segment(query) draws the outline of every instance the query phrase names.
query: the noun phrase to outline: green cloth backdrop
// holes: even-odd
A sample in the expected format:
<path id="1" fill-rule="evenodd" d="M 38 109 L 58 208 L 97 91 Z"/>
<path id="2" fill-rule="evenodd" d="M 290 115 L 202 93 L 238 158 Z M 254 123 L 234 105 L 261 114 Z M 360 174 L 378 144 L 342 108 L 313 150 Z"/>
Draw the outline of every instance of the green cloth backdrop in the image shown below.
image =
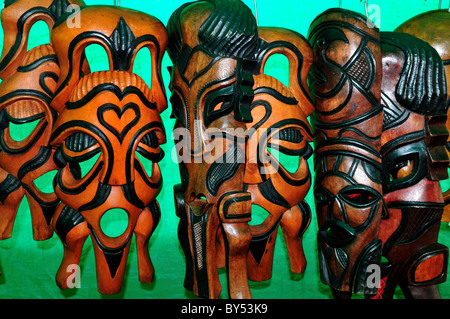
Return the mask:
<path id="1" fill-rule="evenodd" d="M 180 182 L 178 166 L 171 158 L 171 152 L 174 146 L 171 134 L 174 122 L 170 117 L 170 107 L 162 115 L 169 141 L 163 146 L 166 156 L 160 164 L 164 180 L 163 189 L 158 198 L 162 213 L 161 220 L 150 242 L 150 254 L 156 270 L 156 277 L 152 284 L 141 284 L 138 279 L 137 258 L 134 237 L 132 242 L 121 294 L 110 296 L 102 296 L 97 290 L 94 254 L 90 237 L 86 242 L 80 263 L 81 271 L 81 287 L 62 291 L 56 286 L 54 278 L 62 258 L 63 248 L 59 239 L 55 234 L 51 239 L 41 242 L 33 241 L 31 230 L 31 220 L 27 200 L 23 200 L 16 218 L 12 238 L 0 242 L 0 298 L 45 298 L 58 299 L 75 298 L 79 299 L 116 298 L 174 299 L 196 298 L 192 292 L 186 291 L 183 286 L 184 272 L 184 257 L 177 238 L 178 219 L 174 212 L 173 185 Z M 261 283 L 250 282 L 253 298 L 316 299 L 331 299 L 329 288 L 320 282 L 316 240 L 317 225 L 314 208 L 314 201 L 311 190 L 306 199 L 313 211 L 313 218 L 303 240 L 308 265 L 305 273 L 300 276 L 290 273 L 285 241 L 280 230 L 278 233 L 272 279 Z M 289 28 L 306 36 L 310 24 L 315 17 L 326 9 L 339 6 L 339 1 L 285 0 L 257 0 L 257 15 L 260 26 L 275 26 Z M 380 19 L 376 22 L 382 31 L 392 31 L 403 22 L 420 13 L 438 9 L 439 0 L 371 0 L 368 5 L 378 4 Z M 121 0 L 120 5 L 125 8 L 140 10 L 156 17 L 166 24 L 172 12 L 187 1 L 181 0 Z M 33 34 L 29 44 L 30 48 L 48 41 L 48 33 L 43 25 L 38 23 L 33 30 Z M 282 61 L 274 59 L 268 68 L 268 72 L 285 82 Z M 342 0 L 342 7 L 365 14 L 364 3 L 359 0 Z M 88 57 L 94 70 L 102 70 L 102 53 L 92 49 Z M 450 245 L 450 227 L 446 224 L 441 224 L 440 243 Z M 162 72 L 167 92 L 169 77 L 167 68 L 171 63 L 166 53 L 163 60 Z M 137 61 L 137 71 L 145 80 L 149 81 L 148 65 Z M 220 269 L 219 274 L 223 289 L 221 299 L 228 296 L 225 270 Z M 114 0 L 85 0 L 87 5 L 114 5 Z M 38 181 L 47 191 L 51 189 L 53 175 L 49 175 Z M 450 281 L 439 286 L 443 298 L 450 298 Z M 253 0 L 243 0 L 251 9 L 255 14 L 255 4 Z M 397 289 L 396 298 L 403 298 L 401 291 Z M 443 1 L 442 7 L 448 5 L 448 1 Z M 20 139 L 21 131 L 16 132 Z M 114 219 L 111 223 L 114 232 Z M 120 220 L 116 223 L 120 229 Z"/>

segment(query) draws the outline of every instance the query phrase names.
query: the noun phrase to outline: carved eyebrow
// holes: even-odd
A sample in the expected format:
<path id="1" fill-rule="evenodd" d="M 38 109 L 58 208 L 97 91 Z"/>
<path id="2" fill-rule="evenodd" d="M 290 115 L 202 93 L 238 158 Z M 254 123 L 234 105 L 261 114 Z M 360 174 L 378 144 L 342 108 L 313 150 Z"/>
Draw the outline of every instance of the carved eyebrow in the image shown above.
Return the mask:
<path id="1" fill-rule="evenodd" d="M 75 152 L 79 152 L 83 151 L 96 144 L 97 142 L 93 137 L 88 134 L 81 132 L 77 132 L 75 133 L 70 135 L 65 141 L 65 145 L 68 150 Z"/>
<path id="2" fill-rule="evenodd" d="M 278 133 L 279 135 L 278 139 L 294 143 L 298 143 L 302 142 L 304 138 L 299 129 L 293 128 L 294 127 L 291 127 L 283 129 Z"/>

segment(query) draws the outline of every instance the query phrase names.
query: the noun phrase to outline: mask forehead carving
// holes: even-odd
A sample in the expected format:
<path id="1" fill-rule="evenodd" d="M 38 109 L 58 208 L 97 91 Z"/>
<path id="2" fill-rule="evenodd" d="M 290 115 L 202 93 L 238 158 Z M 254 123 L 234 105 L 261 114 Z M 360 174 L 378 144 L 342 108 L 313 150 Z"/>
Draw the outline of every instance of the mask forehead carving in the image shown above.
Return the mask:
<path id="1" fill-rule="evenodd" d="M 138 29 L 133 19 L 134 14 L 132 10 L 110 7 L 110 13 L 105 19 L 105 24 L 98 26 L 99 30 L 92 30 L 91 24 L 81 24 L 81 28 L 71 28 L 63 23 L 53 30 L 52 38 L 65 37 L 70 44 L 69 46 L 58 41 L 54 43 L 55 49 L 60 57 L 61 74 L 58 84 L 58 90 L 52 103 L 53 107 L 58 110 L 64 107 L 64 102 L 69 99 L 77 84 L 83 75 L 80 68 L 84 50 L 89 44 L 98 44 L 104 48 L 108 56 L 111 70 L 132 72 L 134 58 L 139 50 L 143 48 L 148 48 L 151 54 L 151 85 L 150 90 L 151 102 L 156 104 L 159 112 L 163 111 L 168 107 L 161 75 L 161 63 L 164 52 L 163 48 L 167 46 L 165 27 L 151 16 L 143 15 Z M 95 6 L 83 7 L 83 17 L 89 20 L 95 20 L 97 12 Z"/>
<path id="2" fill-rule="evenodd" d="M 103 294 L 114 294 L 120 292 L 132 235 L 136 236 L 140 282 L 152 282 L 154 271 L 148 252 L 148 240 L 160 220 L 160 209 L 156 198 L 162 186 L 162 176 L 158 164 L 164 155 L 159 145 L 165 143 L 165 132 L 159 113 L 167 107 L 160 75 L 161 59 L 167 45 L 167 33 L 164 27 L 156 18 L 136 11 L 105 6 L 94 6 L 81 8 L 82 21 L 91 21 L 87 17 L 97 17 L 101 15 L 104 20 L 100 25 L 85 23 L 76 32 L 64 24 L 59 24 L 52 34 L 57 56 L 61 63 L 61 74 L 56 96 L 52 103 L 61 112 L 53 130 L 51 142 L 53 147 L 57 148 L 55 158 L 60 168 L 55 179 L 55 191 L 62 202 L 54 219 L 55 230 L 65 244 L 65 254 L 56 278 L 59 286 L 66 289 L 66 265 L 73 263 L 78 264 L 82 246 L 88 235 L 92 237 L 96 259 L 98 290 Z M 84 74 L 80 69 L 84 49 L 91 43 L 101 44 L 105 49 L 109 59 L 110 70 Z M 105 233 L 101 223 L 102 218 L 116 208 L 126 212 L 128 220 L 125 231 L 116 238 Z M 133 73 L 133 61 L 138 51 L 144 47 L 149 48 L 151 55 L 152 87 L 148 86 L 139 76 Z M 92 161 L 86 172 L 81 168 L 85 161 Z"/>

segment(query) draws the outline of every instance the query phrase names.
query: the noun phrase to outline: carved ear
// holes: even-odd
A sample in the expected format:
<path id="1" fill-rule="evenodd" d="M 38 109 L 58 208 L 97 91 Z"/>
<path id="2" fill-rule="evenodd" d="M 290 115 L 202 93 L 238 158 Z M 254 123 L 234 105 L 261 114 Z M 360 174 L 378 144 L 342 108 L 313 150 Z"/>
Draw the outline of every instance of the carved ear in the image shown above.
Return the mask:
<path id="1" fill-rule="evenodd" d="M 256 73 L 263 74 L 265 65 L 270 56 L 276 54 L 280 54 L 286 57 L 289 62 L 289 80 L 288 87 L 299 103 L 307 118 L 314 111 L 314 107 L 311 98 L 310 92 L 307 83 L 307 78 L 313 62 L 313 55 L 311 47 L 305 38 L 298 33 L 284 28 L 266 27 L 259 27 L 258 32 L 260 39 L 263 40 L 258 53 L 258 69 Z"/>

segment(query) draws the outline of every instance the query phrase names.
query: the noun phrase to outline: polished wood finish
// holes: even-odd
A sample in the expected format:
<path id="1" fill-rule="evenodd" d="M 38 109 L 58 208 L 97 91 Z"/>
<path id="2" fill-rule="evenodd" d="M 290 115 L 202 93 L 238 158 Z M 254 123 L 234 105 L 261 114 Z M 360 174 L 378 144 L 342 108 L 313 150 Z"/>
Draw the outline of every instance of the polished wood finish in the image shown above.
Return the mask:
<path id="1" fill-rule="evenodd" d="M 93 243 L 96 262 L 98 290 L 103 294 L 118 294 L 121 289 L 133 232 L 136 238 L 140 282 L 151 283 L 154 276 L 154 268 L 150 259 L 148 242 L 160 219 L 161 213 L 156 197 L 162 188 L 162 175 L 158 163 L 164 155 L 159 145 L 165 143 L 165 133 L 160 114 L 167 106 L 161 75 L 161 61 L 167 45 L 167 33 L 161 22 L 152 16 L 137 11 L 106 6 L 87 6 L 80 9 L 81 23 L 80 28 L 71 28 L 65 23 L 60 24 L 52 31 L 52 40 L 61 68 L 61 72 L 52 106 L 60 112 L 52 131 L 51 144 L 56 151 L 54 158 L 60 168 L 54 182 L 55 193 L 61 201 L 58 212 L 53 219 L 53 226 L 64 246 L 64 256 L 56 277 L 57 284 L 63 289 L 67 288 L 67 265 L 73 264 L 78 265 L 84 241 L 90 236 Z M 108 54 L 110 70 L 85 73 L 83 69 L 85 47 L 92 44 L 100 44 Z M 124 232 L 114 237 L 105 233 L 100 220 L 113 209 L 120 209 L 126 213 L 128 220 Z M 150 87 L 137 75 L 133 73 L 134 58 L 140 49 L 148 49 L 151 54 L 152 82 Z M 92 158 L 96 159 L 94 165 L 83 172 L 83 162 Z M 141 157 L 151 162 L 147 167 Z"/>
<path id="2" fill-rule="evenodd" d="M 185 288 L 204 298 L 218 298 L 221 291 L 217 268 L 226 266 L 230 298 L 252 298 L 247 280 L 262 281 L 271 278 L 275 240 L 278 227 L 281 226 L 287 245 L 293 273 L 302 273 L 306 266 L 301 237 L 311 221 L 309 207 L 303 200 L 310 187 L 310 175 L 307 160 L 311 153 L 312 131 L 306 119 L 314 109 L 306 83 L 307 75 L 312 64 L 312 51 L 306 40 L 300 34 L 281 28 L 257 28 L 252 12 L 240 1 L 197 1 L 180 6 L 168 21 L 169 43 L 169 54 L 173 63 L 171 70 L 172 114 L 176 121 L 174 133 L 182 183 L 174 188 L 177 215 L 180 219 L 178 234 L 186 259 Z M 288 60 L 289 83 L 285 84 L 264 73 L 265 62 L 274 54 L 284 55 Z M 293 173 L 286 170 L 268 148 L 279 148 L 281 152 L 294 157 L 299 163 Z M 252 216 L 252 205 L 259 206 L 269 213 L 262 224 L 249 226 Z M 241 15 L 231 23 L 226 23 L 237 11 Z"/>
<path id="3" fill-rule="evenodd" d="M 446 76 L 447 88 L 447 108 L 450 107 L 450 13 L 444 9 L 442 10 L 435 10 L 423 13 L 408 20 L 395 29 L 396 32 L 401 32 L 410 34 L 429 43 L 438 53 L 443 61 Z M 450 190 L 445 190 L 444 193 L 445 208 L 442 218 L 442 222 L 450 223 Z M 447 116 L 447 129 L 450 130 L 450 117 Z M 447 141 L 447 153 L 449 154 L 449 141 Z"/>
<path id="4" fill-rule="evenodd" d="M 56 0 L 34 1 L 19 0 L 5 3 L 1 16 L 4 35 L 3 42 L 3 49 L 0 62 L 0 77 L 3 81 L 0 85 L 0 98 L 1 140 L 0 165 L 1 175 L 0 179 L 1 199 L 0 239 L 6 239 L 11 237 L 16 214 L 19 204 L 25 194 L 30 207 L 32 223 L 33 239 L 41 241 L 52 237 L 53 233 L 50 222 L 59 201 L 54 192 L 46 193 L 42 191 L 35 185 L 34 181 L 45 174 L 58 168 L 52 160 L 53 151 L 48 145 L 53 124 L 57 114 L 50 106 L 50 102 L 54 95 L 60 71 L 53 47 L 50 43 L 27 50 L 31 27 L 38 21 L 45 21 L 50 31 L 58 18 L 67 11 L 67 5 L 84 5 L 84 1 L 60 1 Z M 35 121 L 40 121 L 26 137 L 19 141 L 15 140 L 11 135 L 10 126 L 14 124 L 18 125 L 27 124 Z"/>
<path id="5" fill-rule="evenodd" d="M 392 299 L 396 287 L 400 286 L 407 298 L 439 298 L 436 285 L 445 281 L 448 256 L 448 248 L 437 241 L 444 202 L 439 181 L 447 178 L 448 157 L 444 145 L 449 135 L 446 126 L 447 99 L 444 68 L 438 53 L 431 45 L 411 35 L 398 32 L 380 32 L 366 24 L 363 16 L 341 9 L 330 9 L 321 15 L 312 23 L 309 36 L 315 55 L 311 84 L 316 109 L 312 121 L 315 128 L 315 156 L 316 172 L 315 195 L 319 227 L 319 253 L 322 281 L 330 286 L 335 298 L 350 298 L 352 293 L 363 293 L 374 298 Z M 382 284 L 379 290 L 366 286 L 366 275 L 363 270 L 362 277 L 347 278 L 349 274 L 356 274 L 370 264 L 381 265 Z M 361 213 L 370 208 L 371 222 L 353 214 L 356 206 Z M 364 259 L 349 263 L 349 259 L 361 252 L 355 242 L 365 247 L 361 254 Z M 364 170 L 358 173 L 358 166 L 353 158 L 364 164 Z M 380 263 L 381 252 L 387 262 Z M 367 170 L 370 162 L 376 170 Z M 360 226 L 363 219 L 365 227 Z"/>
<path id="6" fill-rule="evenodd" d="M 315 149 L 314 153 L 315 175 L 314 190 L 319 231 L 318 236 L 319 257 L 322 282 L 330 286 L 336 298 L 346 298 L 353 293 L 374 294 L 377 288 L 367 285 L 367 267 L 371 264 L 379 264 L 381 257 L 381 242 L 378 237 L 382 211 L 381 157 L 380 153 L 383 111 L 381 106 L 382 58 L 379 30 L 368 25 L 364 16 L 347 10 L 339 9 L 329 9 L 317 17 L 311 24 L 308 35 L 314 54 L 314 64 L 310 82 L 311 93 L 315 102 L 315 109 L 311 122 L 315 129 Z"/>

